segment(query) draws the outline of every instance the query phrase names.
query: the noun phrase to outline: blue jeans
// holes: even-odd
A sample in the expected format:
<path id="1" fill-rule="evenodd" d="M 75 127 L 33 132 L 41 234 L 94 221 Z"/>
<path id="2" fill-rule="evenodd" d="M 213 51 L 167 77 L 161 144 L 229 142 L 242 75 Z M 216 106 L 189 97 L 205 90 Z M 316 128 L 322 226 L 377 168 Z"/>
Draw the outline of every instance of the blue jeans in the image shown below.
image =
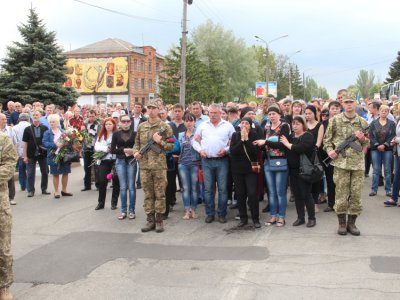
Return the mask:
<path id="1" fill-rule="evenodd" d="M 379 178 L 383 163 L 384 169 L 384 177 L 385 189 L 386 193 L 391 193 L 391 163 L 393 155 L 392 151 L 387 151 L 381 152 L 376 150 L 372 150 L 371 153 L 372 162 L 373 170 L 372 184 L 372 188 L 371 188 L 373 192 L 377 192 L 378 190 Z"/>
<path id="2" fill-rule="evenodd" d="M 204 185 L 205 189 L 204 193 L 205 211 L 207 216 L 215 216 L 215 183 L 217 183 L 218 189 L 218 207 L 217 212 L 219 217 L 225 217 L 227 213 L 227 197 L 228 195 L 227 190 L 228 170 L 228 166 L 229 162 L 227 157 L 220 159 L 209 159 L 207 158 L 202 160 L 202 166 L 204 181 Z"/>
<path id="3" fill-rule="evenodd" d="M 22 158 L 19 158 L 18 161 L 18 165 L 19 181 L 21 189 L 21 190 L 25 190 L 26 189 L 27 181 L 27 166 L 24 162 Z"/>
<path id="4" fill-rule="evenodd" d="M 181 180 L 183 191 L 182 195 L 184 207 L 186 210 L 191 208 L 196 209 L 198 200 L 197 186 L 198 182 L 198 165 L 193 165 L 191 166 L 179 164 L 178 167 L 179 173 Z"/>
<path id="5" fill-rule="evenodd" d="M 136 163 L 130 164 L 124 159 L 116 159 L 116 169 L 118 176 L 120 184 L 121 211 L 123 213 L 127 213 L 128 209 L 127 208 L 127 192 L 129 189 L 129 213 L 134 213 L 135 211 L 136 194 L 135 181 L 136 170 L 137 166 Z"/>
<path id="6" fill-rule="evenodd" d="M 394 157 L 394 174 L 392 190 L 392 198 L 397 204 L 398 200 L 400 187 L 400 156 L 397 155 L 397 153 Z"/>
<path id="7" fill-rule="evenodd" d="M 269 193 L 268 197 L 269 201 L 270 211 L 271 217 L 276 217 L 285 218 L 286 214 L 287 202 L 287 190 L 288 170 L 284 171 L 271 171 L 267 160 L 264 164 L 264 168 L 265 178 Z"/>

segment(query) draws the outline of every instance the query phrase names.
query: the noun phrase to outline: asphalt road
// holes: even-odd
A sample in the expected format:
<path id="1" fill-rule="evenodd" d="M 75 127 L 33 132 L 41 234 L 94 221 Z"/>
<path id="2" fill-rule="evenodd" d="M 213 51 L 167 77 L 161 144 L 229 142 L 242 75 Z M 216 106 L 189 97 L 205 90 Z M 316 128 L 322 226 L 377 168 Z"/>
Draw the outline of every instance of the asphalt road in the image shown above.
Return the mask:
<path id="1" fill-rule="evenodd" d="M 385 199 L 382 187 L 376 197 L 369 197 L 370 178 L 366 179 L 363 194 L 364 211 L 357 223 L 361 231 L 361 237 L 337 236 L 337 220 L 334 213 L 318 212 L 317 217 L 317 227 L 311 228 L 290 226 L 296 218 L 294 203 L 288 203 L 287 225 L 282 228 L 264 226 L 257 230 L 249 227 L 244 230 L 236 230 L 235 211 L 230 211 L 226 225 L 216 222 L 209 224 L 204 223 L 204 207 L 199 207 L 201 219 L 186 221 L 182 219 L 183 209 L 179 192 L 178 202 L 165 225 L 165 233 L 141 233 L 140 228 L 146 222 L 142 206 L 143 197 L 142 190 L 137 190 L 136 220 L 117 220 L 119 211 L 110 210 L 111 189 L 108 190 L 106 208 L 96 212 L 97 191 L 79 192 L 83 185 L 83 170 L 74 167 L 70 177 L 69 190 L 75 196 L 56 199 L 51 196 L 38 195 L 30 199 L 17 187 L 17 205 L 13 207 L 13 224 L 12 249 L 14 256 L 14 272 L 15 280 L 12 291 L 16 299 L 249 299 L 400 299 L 400 236 L 399 231 L 400 207 L 385 208 L 382 203 Z M 267 220 L 267 214 L 261 214 L 263 223 Z M 48 191 L 52 191 L 51 176 Z M 40 191 L 38 179 L 36 190 Z"/>

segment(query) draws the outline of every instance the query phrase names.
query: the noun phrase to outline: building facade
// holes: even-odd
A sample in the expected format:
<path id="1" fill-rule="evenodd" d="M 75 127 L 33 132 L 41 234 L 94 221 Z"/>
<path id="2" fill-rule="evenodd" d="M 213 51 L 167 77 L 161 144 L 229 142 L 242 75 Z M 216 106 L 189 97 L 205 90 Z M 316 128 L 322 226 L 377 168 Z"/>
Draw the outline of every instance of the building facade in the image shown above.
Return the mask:
<path id="1" fill-rule="evenodd" d="M 164 58 L 156 52 L 155 48 L 151 46 L 135 46 L 125 41 L 113 38 L 111 38 L 88 45 L 78 49 L 66 52 L 67 60 L 67 80 L 65 85 L 76 88 L 80 95 L 78 102 L 79 105 L 89 104 L 93 105 L 97 103 L 121 103 L 127 106 L 131 103 L 138 102 L 146 104 L 149 99 L 157 97 L 159 90 L 158 84 L 161 71 L 164 65 Z"/>

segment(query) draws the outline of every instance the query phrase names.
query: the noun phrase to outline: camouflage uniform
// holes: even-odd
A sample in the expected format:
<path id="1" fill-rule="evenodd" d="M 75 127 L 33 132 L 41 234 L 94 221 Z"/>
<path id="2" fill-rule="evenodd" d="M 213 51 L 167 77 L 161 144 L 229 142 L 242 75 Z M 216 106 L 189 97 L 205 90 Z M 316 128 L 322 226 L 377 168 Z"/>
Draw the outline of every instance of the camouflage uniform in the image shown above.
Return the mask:
<path id="1" fill-rule="evenodd" d="M 361 189 L 363 184 L 365 167 L 364 160 L 364 153 L 355 150 L 349 147 L 345 151 L 345 156 L 340 155 L 330 163 L 334 168 L 334 182 L 336 186 L 335 190 L 336 196 L 334 210 L 338 214 L 360 215 L 362 210 L 361 199 Z M 349 136 L 359 130 L 362 130 L 368 127 L 368 123 L 363 119 L 357 115 L 351 120 L 345 117 L 343 112 L 330 120 L 324 139 L 324 149 L 327 153 L 332 150 L 341 143 Z M 363 142 L 355 141 L 364 147 L 368 145 L 368 141 L 366 138 Z"/>
<path id="2" fill-rule="evenodd" d="M 14 174 L 15 170 L 15 167 L 18 157 L 14 147 L 9 137 L 3 133 L 0 133 L 0 289 L 7 288 L 12 284 L 13 280 L 12 266 L 13 260 L 11 253 L 11 239 L 12 217 L 8 193 L 8 185 L 7 183 Z"/>
<path id="3" fill-rule="evenodd" d="M 166 202 L 165 192 L 167 183 L 166 172 L 167 168 L 166 159 L 166 151 L 172 151 L 174 144 L 170 139 L 172 136 L 172 130 L 170 126 L 159 119 L 156 123 L 149 123 L 149 121 L 145 121 L 139 125 L 133 150 L 134 153 L 138 151 L 146 145 L 149 140 L 153 137 L 154 133 L 159 132 L 162 128 L 167 129 L 163 135 L 163 139 L 160 145 L 156 144 L 156 147 L 160 147 L 163 151 L 158 154 L 151 150 L 144 155 L 140 161 L 140 174 L 142 182 L 142 186 L 144 193 L 144 209 L 146 214 L 164 214 L 166 206 L 165 200 Z"/>
<path id="4" fill-rule="evenodd" d="M 364 153 L 355 150 L 349 147 L 345 151 L 345 155 L 339 154 L 337 158 L 330 163 L 334 168 L 335 195 L 336 194 L 334 209 L 338 217 L 339 224 L 338 235 L 346 235 L 348 231 L 353 235 L 360 235 L 360 232 L 355 225 L 355 221 L 362 211 L 361 198 L 361 190 L 364 179 Z M 324 139 L 324 150 L 328 153 L 333 150 L 345 140 L 349 136 L 359 130 L 363 130 L 368 127 L 368 123 L 358 115 L 351 119 L 347 118 L 343 112 L 330 120 Z M 367 138 L 362 141 L 356 140 L 355 142 L 366 148 L 369 142 Z M 348 218 L 346 222 L 346 215 Z"/>

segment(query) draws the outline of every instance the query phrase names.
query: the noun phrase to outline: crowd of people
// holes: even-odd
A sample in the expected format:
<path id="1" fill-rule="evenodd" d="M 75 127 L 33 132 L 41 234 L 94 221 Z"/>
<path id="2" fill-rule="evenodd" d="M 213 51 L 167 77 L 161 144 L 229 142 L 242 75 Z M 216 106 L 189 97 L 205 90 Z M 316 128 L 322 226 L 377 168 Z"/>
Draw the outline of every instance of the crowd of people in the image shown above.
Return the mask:
<path id="1" fill-rule="evenodd" d="M 115 210 L 120 200 L 119 220 L 136 218 L 136 189 L 144 189 L 144 207 L 148 223 L 142 228 L 143 232 L 154 230 L 163 232 L 163 223 L 176 203 L 176 193 L 181 191 L 184 211 L 183 220 L 199 219 L 199 204 L 204 203 L 205 223 L 212 223 L 217 216 L 219 223 L 227 223 L 227 209 L 237 209 L 238 228 L 246 226 L 250 217 L 255 228 L 260 228 L 260 203 L 267 197 L 267 204 L 261 211 L 270 213 L 264 225 L 281 227 L 286 225 L 288 202 L 295 202 L 297 216 L 291 225 L 314 227 L 321 204 L 326 203 L 323 212 L 337 212 L 339 225 L 338 233 L 360 235 L 355 222 L 361 211 L 361 188 L 372 167 L 371 197 L 377 195 L 379 186 L 384 186 L 386 197 L 385 206 L 397 206 L 400 186 L 399 152 L 400 148 L 400 125 L 396 124 L 398 112 L 398 99 L 393 95 L 390 100 L 366 99 L 359 102 L 345 89 L 338 91 L 336 100 L 314 99 L 307 104 L 302 100 L 283 99 L 278 102 L 271 94 L 260 102 L 231 102 L 206 106 L 200 102 L 193 102 L 186 108 L 179 104 L 165 105 L 161 99 L 150 100 L 145 108 L 142 103 L 133 103 L 130 109 L 120 104 L 75 105 L 66 109 L 52 104 L 44 106 L 39 102 L 24 105 L 9 100 L 5 111 L 0 114 L 0 130 L 9 137 L 18 155 L 17 169 L 19 181 L 8 180 L 10 205 L 15 205 L 16 184 L 29 197 L 35 197 L 36 166 L 40 168 L 41 193 L 56 198 L 73 196 L 67 187 L 72 161 L 60 158 L 60 154 L 67 145 L 82 157 L 84 172 L 82 193 L 92 190 L 93 186 L 98 192 L 98 202 L 95 211 L 106 207 L 107 187 L 112 186 L 110 209 Z M 302 163 L 303 156 L 314 162 L 316 157 L 323 169 L 323 176 L 313 181 L 304 179 Z M 64 134 L 72 129 L 83 134 L 79 147 L 71 147 Z M 338 146 L 351 136 L 353 140 L 342 152 L 338 151 Z M 53 179 L 52 192 L 48 187 L 49 172 Z"/>

